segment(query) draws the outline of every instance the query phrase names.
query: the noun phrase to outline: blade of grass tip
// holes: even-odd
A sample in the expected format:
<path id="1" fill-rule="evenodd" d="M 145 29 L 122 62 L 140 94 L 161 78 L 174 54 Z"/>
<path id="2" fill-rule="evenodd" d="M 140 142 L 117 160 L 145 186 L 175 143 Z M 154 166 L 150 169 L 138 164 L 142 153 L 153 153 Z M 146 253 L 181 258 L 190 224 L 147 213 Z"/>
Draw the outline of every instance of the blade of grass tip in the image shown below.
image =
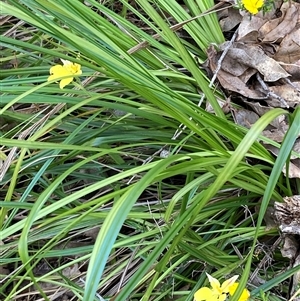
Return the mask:
<path id="1" fill-rule="evenodd" d="M 240 286 L 230 301 L 237 301 L 241 293 L 247 282 L 250 272 L 253 254 L 258 236 L 258 232 L 263 220 L 266 211 L 270 200 L 279 177 L 281 173 L 285 163 L 288 160 L 294 144 L 299 135 L 300 131 L 300 107 L 298 106 L 293 114 L 290 119 L 290 127 L 286 134 L 281 146 L 279 153 L 274 165 L 266 188 L 265 193 L 262 200 L 257 222 L 255 235 L 253 239 L 253 244 L 246 263 L 244 272 L 240 281 Z"/>
<path id="2" fill-rule="evenodd" d="M 90 260 L 87 273 L 85 292 L 84 291 L 83 301 L 93 301 L 103 272 L 108 258 L 110 254 L 113 245 L 125 220 L 133 205 L 144 190 L 152 183 L 156 176 L 168 166 L 183 156 L 176 155 L 157 162 L 155 166 L 138 182 L 132 186 L 133 187 L 121 197 L 115 204 L 105 220 L 98 235 Z"/>

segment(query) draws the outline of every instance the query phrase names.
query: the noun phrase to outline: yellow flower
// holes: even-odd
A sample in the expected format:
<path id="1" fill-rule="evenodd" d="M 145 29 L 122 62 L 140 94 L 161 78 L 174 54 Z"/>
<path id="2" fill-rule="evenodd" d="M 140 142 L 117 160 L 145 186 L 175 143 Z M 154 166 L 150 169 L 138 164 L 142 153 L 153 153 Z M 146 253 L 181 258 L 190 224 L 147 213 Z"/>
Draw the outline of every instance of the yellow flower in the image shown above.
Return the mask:
<path id="1" fill-rule="evenodd" d="M 62 89 L 67 85 L 73 81 L 74 76 L 83 74 L 82 73 L 80 64 L 69 62 L 71 61 L 61 59 L 63 65 L 56 65 L 50 68 L 50 74 L 52 74 L 48 77 L 47 81 L 51 81 L 56 79 L 60 80 L 59 86 Z M 65 77 L 68 76 L 70 77 Z"/>
<path id="2" fill-rule="evenodd" d="M 238 283 L 234 282 L 238 279 L 238 275 L 234 276 L 231 278 L 223 282 L 221 286 L 219 281 L 213 277 L 211 275 L 207 274 L 211 287 L 212 288 L 204 287 L 199 289 L 194 295 L 194 300 L 197 301 L 225 301 L 227 294 L 233 295 L 236 290 L 238 286 Z M 249 299 L 250 295 L 249 291 L 245 288 L 239 300 L 240 301 L 245 301 Z"/>
<path id="3" fill-rule="evenodd" d="M 259 10 L 263 5 L 264 4 L 264 0 L 242 0 L 242 3 L 245 9 L 249 11 L 252 14 L 257 14 Z"/>

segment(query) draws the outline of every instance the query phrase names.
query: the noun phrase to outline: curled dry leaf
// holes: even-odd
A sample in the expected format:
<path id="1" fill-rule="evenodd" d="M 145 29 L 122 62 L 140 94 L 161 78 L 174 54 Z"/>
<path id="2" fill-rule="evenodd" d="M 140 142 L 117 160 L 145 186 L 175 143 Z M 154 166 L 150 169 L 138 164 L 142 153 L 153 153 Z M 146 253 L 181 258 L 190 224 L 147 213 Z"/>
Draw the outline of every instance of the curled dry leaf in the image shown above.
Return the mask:
<path id="1" fill-rule="evenodd" d="M 294 87 L 288 84 L 282 85 L 273 86 L 269 87 L 270 91 L 284 99 L 291 108 L 295 107 L 300 104 L 300 82 L 295 82 L 292 84 L 296 86 Z M 266 101 L 273 107 L 285 107 L 278 99 L 271 97 L 272 98 Z"/>
<path id="2" fill-rule="evenodd" d="M 221 25 L 222 31 L 226 32 L 231 30 L 235 27 L 242 21 L 242 17 L 237 9 L 231 7 L 227 9 L 227 16 L 223 18 L 219 21 L 220 27 Z"/>
<path id="3" fill-rule="evenodd" d="M 265 35 L 263 39 L 263 42 L 275 42 L 278 40 L 283 38 L 292 31 L 295 27 L 298 21 L 299 12 L 297 7 L 294 4 L 290 5 L 287 3 L 286 3 L 282 5 L 284 6 L 285 5 L 289 5 L 289 6 L 286 11 L 281 22 L 272 30 Z"/>
<path id="4" fill-rule="evenodd" d="M 233 47 L 229 50 L 227 56 L 235 60 L 241 64 L 251 67 L 259 71 L 264 76 L 264 80 L 268 82 L 274 82 L 282 78 L 286 78 L 290 75 L 281 67 L 279 63 L 265 54 L 263 50 L 258 46 L 246 45 L 242 43 L 235 43 Z"/>
<path id="5" fill-rule="evenodd" d="M 282 67 L 290 74 L 294 81 L 300 81 L 300 59 L 294 63 L 290 64 L 282 64 Z M 299 54 L 300 52 L 300 44 L 299 46 Z"/>
<path id="6" fill-rule="evenodd" d="M 252 16 L 250 20 L 249 15 L 245 15 L 238 29 L 238 34 L 237 41 L 248 43 L 256 43 L 258 40 L 259 34 L 259 30 L 267 21 L 267 19 L 265 19 L 260 16 L 256 15 L 257 16 Z"/>
<path id="7" fill-rule="evenodd" d="M 217 74 L 217 77 L 222 87 L 228 90 L 233 91 L 245 96 L 245 97 L 249 97 L 255 99 L 260 99 L 264 98 L 264 95 L 260 92 L 255 91 L 248 88 L 244 82 L 238 77 L 231 74 L 225 71 L 221 68 Z M 220 54 L 216 55 L 218 54 L 212 45 L 208 48 L 207 53 L 208 56 L 210 69 L 211 69 L 214 73 L 217 68 L 218 60 L 220 56 Z"/>
<path id="8" fill-rule="evenodd" d="M 274 57 L 277 61 L 279 61 L 290 64 L 298 62 L 300 59 L 300 23 L 297 28 L 296 26 L 293 31 L 283 38 L 283 39 L 280 44 Z M 300 72 L 299 70 L 298 68 L 298 72 Z"/>

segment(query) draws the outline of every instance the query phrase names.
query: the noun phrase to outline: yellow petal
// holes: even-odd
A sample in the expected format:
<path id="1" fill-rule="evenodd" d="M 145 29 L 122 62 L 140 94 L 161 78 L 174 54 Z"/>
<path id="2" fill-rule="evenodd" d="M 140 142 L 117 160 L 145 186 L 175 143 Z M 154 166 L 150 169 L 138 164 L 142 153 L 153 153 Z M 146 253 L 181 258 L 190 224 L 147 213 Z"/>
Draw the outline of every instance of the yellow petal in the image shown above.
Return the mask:
<path id="1" fill-rule="evenodd" d="M 206 274 L 209 280 L 210 284 L 212 288 L 212 291 L 219 294 L 223 291 L 221 291 L 220 282 L 218 280 L 207 273 Z"/>
<path id="2" fill-rule="evenodd" d="M 250 298 L 250 294 L 248 290 L 246 289 L 244 289 L 241 296 L 240 297 L 238 301 L 246 301 Z M 234 284 L 230 286 L 229 291 L 229 293 L 232 297 L 235 292 L 239 284 L 238 283 L 234 283 Z"/>
<path id="3" fill-rule="evenodd" d="M 63 66 L 59 65 L 56 65 L 50 68 L 50 74 L 52 74 L 48 77 L 47 81 L 55 80 L 56 79 L 60 79 L 62 77 L 66 76 L 71 75 Z"/>
<path id="4" fill-rule="evenodd" d="M 200 288 L 194 295 L 194 300 L 197 301 L 201 301 L 210 299 L 213 295 L 212 290 L 207 287 L 202 287 L 204 288 Z"/>
<path id="5" fill-rule="evenodd" d="M 218 298 L 217 300 L 220 301 L 225 301 L 226 297 L 227 297 L 226 294 L 221 294 Z"/>
<path id="6" fill-rule="evenodd" d="M 70 62 L 71 61 L 61 59 L 61 60 L 63 63 L 63 67 L 71 73 L 69 74 L 77 75 L 81 75 L 82 73 L 81 69 L 81 65 L 76 63 Z"/>
<path id="7" fill-rule="evenodd" d="M 80 65 L 76 63 L 74 63 L 71 67 L 72 71 L 74 75 L 81 75 L 82 73 L 81 69 L 81 65 Z"/>
<path id="8" fill-rule="evenodd" d="M 229 290 L 229 294 L 232 295 L 234 294 L 239 284 L 240 283 L 235 282 L 234 284 L 230 286 Z"/>
<path id="9" fill-rule="evenodd" d="M 257 14 L 259 9 L 263 6 L 264 2 L 264 0 L 242 0 L 242 2 L 246 10 L 247 10 L 252 14 Z"/>
<path id="10" fill-rule="evenodd" d="M 231 286 L 234 285 L 235 282 L 239 276 L 237 275 L 234 276 L 227 280 L 223 282 L 222 286 L 221 287 L 221 292 L 224 293 L 228 293 Z"/>
<path id="11" fill-rule="evenodd" d="M 246 289 L 244 289 L 241 296 L 238 301 L 247 301 L 250 297 L 250 292 Z"/>
<path id="12" fill-rule="evenodd" d="M 64 66 L 66 66 L 72 64 L 72 62 L 68 60 L 60 59 Z"/>
<path id="13" fill-rule="evenodd" d="M 61 80 L 59 85 L 60 87 L 60 89 L 62 89 L 73 81 L 73 77 L 69 77 Z"/>
<path id="14" fill-rule="evenodd" d="M 224 299 L 219 299 L 219 294 L 214 293 L 212 290 L 207 287 L 202 287 L 204 288 L 200 288 L 194 295 L 194 300 L 197 301 L 213 301 L 226 300 Z M 225 297 L 226 299 L 226 296 Z"/>

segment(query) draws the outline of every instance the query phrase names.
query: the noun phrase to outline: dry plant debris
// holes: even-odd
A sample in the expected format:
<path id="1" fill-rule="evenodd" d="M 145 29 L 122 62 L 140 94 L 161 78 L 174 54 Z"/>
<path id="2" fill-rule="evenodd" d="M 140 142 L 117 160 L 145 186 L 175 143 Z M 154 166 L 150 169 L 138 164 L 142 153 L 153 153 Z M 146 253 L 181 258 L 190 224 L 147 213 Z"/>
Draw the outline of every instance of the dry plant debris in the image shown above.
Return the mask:
<path id="1" fill-rule="evenodd" d="M 220 23 L 224 31 L 231 31 L 236 28 L 236 38 L 231 42 L 226 42 L 217 49 L 212 44 L 207 51 L 209 69 L 214 73 L 229 99 L 238 99 L 244 108 L 238 109 L 231 108 L 235 122 L 240 125 L 249 128 L 265 113 L 273 108 L 278 107 L 292 110 L 300 104 L 300 3 L 292 1 L 285 2 L 281 1 L 275 1 L 273 9 L 266 13 L 260 12 L 254 16 L 250 16 L 247 12 L 230 7 L 220 15 Z M 272 122 L 270 126 L 263 132 L 264 136 L 277 142 L 281 143 L 289 126 L 285 117 L 281 116 Z M 300 163 L 299 156 L 292 156 L 287 170 L 286 165 L 283 169 L 283 173 L 290 178 L 300 178 Z M 279 149 L 271 145 L 265 145 L 276 157 Z M 300 137 L 295 143 L 294 151 L 299 154 Z"/>
<path id="2" fill-rule="evenodd" d="M 254 100 L 264 100 L 271 107 L 294 107 L 300 103 L 300 4 L 295 2 L 286 2 L 281 5 L 279 16 L 276 8 L 267 14 L 259 13 L 255 16 L 251 16 L 241 11 L 238 19 L 236 9 L 229 8 L 225 20 L 229 19 L 234 21 L 229 27 L 226 21 L 221 22 L 226 30 L 231 30 L 231 27 L 239 24 L 237 31 L 237 37 L 235 42 L 231 44 L 222 62 L 221 68 L 218 72 L 217 77 L 222 87 L 230 93 L 234 92 L 246 98 Z M 227 47 L 228 42 L 225 42 L 217 52 L 212 45 L 208 50 L 208 56 L 210 69 L 214 72 L 221 56 L 223 52 Z M 255 77 L 256 74 L 263 78 L 263 82 Z"/>
<path id="3" fill-rule="evenodd" d="M 299 242 L 300 228 L 300 195 L 295 195 L 290 197 L 285 197 L 283 203 L 275 202 L 274 205 L 274 215 L 275 221 L 279 227 L 283 235 L 283 246 L 281 249 L 282 256 L 288 258 L 290 261 L 290 267 L 294 267 L 300 264 L 300 246 Z M 291 288 L 290 295 L 294 294 L 299 288 L 300 278 L 300 272 L 298 272 L 293 275 L 292 284 Z"/>

